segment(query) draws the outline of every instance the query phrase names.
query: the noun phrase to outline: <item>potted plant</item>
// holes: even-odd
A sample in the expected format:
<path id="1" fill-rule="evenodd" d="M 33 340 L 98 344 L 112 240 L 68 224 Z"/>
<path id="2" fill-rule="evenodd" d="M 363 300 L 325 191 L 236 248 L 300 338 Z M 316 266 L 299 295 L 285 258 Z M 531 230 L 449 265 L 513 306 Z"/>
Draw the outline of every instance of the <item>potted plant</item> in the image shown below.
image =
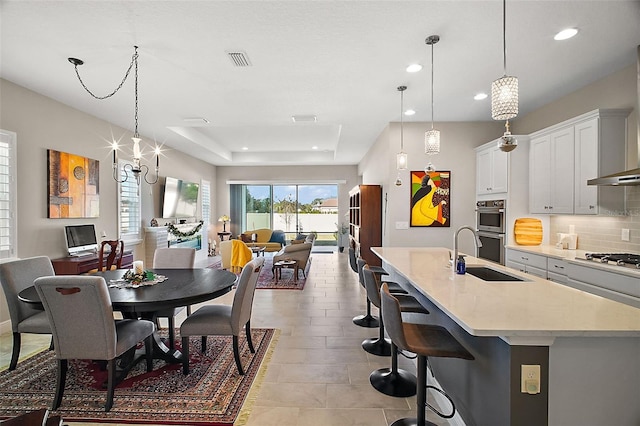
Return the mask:
<path id="1" fill-rule="evenodd" d="M 349 226 L 345 222 L 338 224 L 337 222 L 336 225 L 337 230 L 334 234 L 335 238 L 336 238 L 338 247 L 340 252 L 343 252 L 345 247 L 348 243 L 348 238 Z"/>

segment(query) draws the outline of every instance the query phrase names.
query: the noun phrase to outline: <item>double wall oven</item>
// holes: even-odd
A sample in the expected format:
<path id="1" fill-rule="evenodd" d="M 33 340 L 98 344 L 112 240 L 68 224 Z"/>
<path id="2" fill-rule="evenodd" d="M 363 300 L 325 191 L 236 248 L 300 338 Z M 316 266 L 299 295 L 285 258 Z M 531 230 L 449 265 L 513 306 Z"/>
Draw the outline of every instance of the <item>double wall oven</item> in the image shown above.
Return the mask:
<path id="1" fill-rule="evenodd" d="M 505 212 L 506 204 L 505 200 L 488 200 L 476 202 L 476 209 L 477 216 L 476 220 L 477 232 L 483 247 L 478 247 L 478 257 L 504 265 L 505 263 L 505 246 L 506 216 Z"/>

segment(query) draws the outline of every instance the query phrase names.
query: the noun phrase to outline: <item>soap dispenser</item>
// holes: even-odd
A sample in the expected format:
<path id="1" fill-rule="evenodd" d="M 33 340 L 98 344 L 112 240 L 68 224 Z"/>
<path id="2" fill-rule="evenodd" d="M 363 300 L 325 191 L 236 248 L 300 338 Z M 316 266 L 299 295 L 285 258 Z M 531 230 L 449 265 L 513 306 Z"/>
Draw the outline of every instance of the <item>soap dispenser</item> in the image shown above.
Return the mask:
<path id="1" fill-rule="evenodd" d="M 456 271 L 457 274 L 461 274 L 462 275 L 466 273 L 466 266 L 464 258 L 464 255 L 459 255 L 457 260 Z"/>

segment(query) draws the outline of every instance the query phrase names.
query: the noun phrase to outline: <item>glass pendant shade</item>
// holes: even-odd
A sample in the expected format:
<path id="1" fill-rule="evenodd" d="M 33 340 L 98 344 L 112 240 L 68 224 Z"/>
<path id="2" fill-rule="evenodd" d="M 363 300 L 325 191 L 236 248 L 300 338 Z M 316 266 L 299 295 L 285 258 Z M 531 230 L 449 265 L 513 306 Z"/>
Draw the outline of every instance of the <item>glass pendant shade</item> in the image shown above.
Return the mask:
<path id="1" fill-rule="evenodd" d="M 407 168 L 408 157 L 407 154 L 401 151 L 397 154 L 396 161 L 397 170 L 406 170 Z"/>
<path id="2" fill-rule="evenodd" d="M 505 76 L 492 82 L 491 93 L 492 97 L 491 108 L 492 118 L 495 120 L 507 120 L 516 117 L 519 111 L 518 90 L 518 77 Z"/>
<path id="3" fill-rule="evenodd" d="M 435 129 L 430 130 L 425 132 L 425 154 L 429 155 L 438 154 L 440 151 L 440 131 Z"/>

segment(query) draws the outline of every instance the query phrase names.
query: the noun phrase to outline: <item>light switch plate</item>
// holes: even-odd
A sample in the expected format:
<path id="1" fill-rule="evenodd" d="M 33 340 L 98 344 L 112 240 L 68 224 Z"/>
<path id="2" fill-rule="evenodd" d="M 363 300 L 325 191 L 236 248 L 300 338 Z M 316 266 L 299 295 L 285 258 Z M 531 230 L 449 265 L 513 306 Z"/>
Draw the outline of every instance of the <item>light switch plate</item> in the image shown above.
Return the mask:
<path id="1" fill-rule="evenodd" d="M 400 229 L 408 229 L 409 227 L 409 226 L 408 222 L 395 222 L 395 229 L 399 230 Z"/>

